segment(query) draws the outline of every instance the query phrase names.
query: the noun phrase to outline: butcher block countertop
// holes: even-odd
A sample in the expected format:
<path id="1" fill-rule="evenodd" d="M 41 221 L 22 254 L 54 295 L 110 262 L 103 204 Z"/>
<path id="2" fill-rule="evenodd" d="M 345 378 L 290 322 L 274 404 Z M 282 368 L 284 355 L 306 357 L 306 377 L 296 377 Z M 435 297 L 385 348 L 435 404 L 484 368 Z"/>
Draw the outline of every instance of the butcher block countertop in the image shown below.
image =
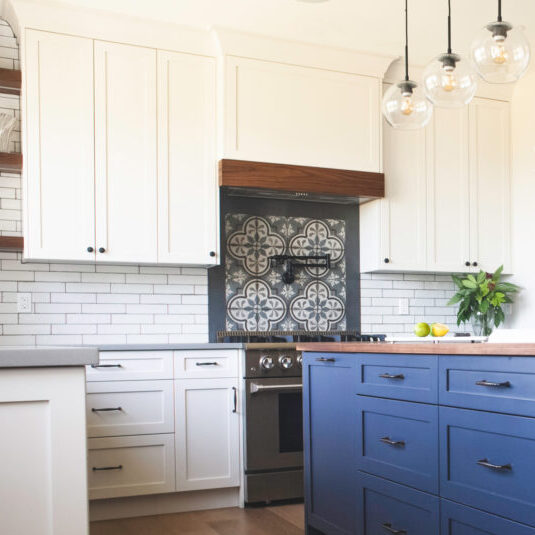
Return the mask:
<path id="1" fill-rule="evenodd" d="M 454 355 L 476 355 L 499 356 L 535 356 L 535 343 L 432 343 L 399 343 L 377 342 L 373 343 L 359 342 L 351 342 L 335 343 L 327 342 L 325 343 L 305 343 L 297 344 L 297 350 L 305 352 L 340 353 L 366 353 L 399 354 L 420 354 L 427 355 L 431 354 Z"/>

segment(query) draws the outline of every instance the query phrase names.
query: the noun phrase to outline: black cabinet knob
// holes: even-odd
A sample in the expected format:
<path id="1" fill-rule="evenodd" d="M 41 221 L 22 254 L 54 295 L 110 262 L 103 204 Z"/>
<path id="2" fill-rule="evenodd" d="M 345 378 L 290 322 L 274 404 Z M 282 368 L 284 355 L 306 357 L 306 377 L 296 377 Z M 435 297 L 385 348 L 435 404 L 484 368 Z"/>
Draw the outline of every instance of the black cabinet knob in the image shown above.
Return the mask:
<path id="1" fill-rule="evenodd" d="M 477 267 L 478 266 L 478 262 L 474 262 L 473 261 L 472 266 Z"/>
<path id="2" fill-rule="evenodd" d="M 385 258 L 384 261 L 384 263 L 388 264 L 389 262 L 390 264 L 390 260 L 389 258 Z"/>
<path id="3" fill-rule="evenodd" d="M 106 249 L 102 247 L 101 247 L 98 249 L 99 253 L 105 253 Z"/>
<path id="4" fill-rule="evenodd" d="M 214 251 L 210 251 L 209 255 L 210 257 L 214 257 L 216 256 L 216 252 Z"/>
<path id="5" fill-rule="evenodd" d="M 91 253 L 94 252 L 94 248 L 90 246 L 88 247 L 87 248 L 87 252 Z"/>
<path id="6" fill-rule="evenodd" d="M 466 261 L 465 264 L 465 266 L 469 267 L 471 265 L 469 261 Z"/>

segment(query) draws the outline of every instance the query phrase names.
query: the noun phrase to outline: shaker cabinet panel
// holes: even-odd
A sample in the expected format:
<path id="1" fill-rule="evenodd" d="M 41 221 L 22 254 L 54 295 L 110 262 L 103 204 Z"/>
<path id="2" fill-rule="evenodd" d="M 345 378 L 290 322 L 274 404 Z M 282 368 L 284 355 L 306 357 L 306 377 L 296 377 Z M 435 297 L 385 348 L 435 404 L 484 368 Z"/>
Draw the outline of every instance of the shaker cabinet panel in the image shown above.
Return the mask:
<path id="1" fill-rule="evenodd" d="M 159 187 L 158 220 L 159 249 L 158 258 L 160 262 L 209 265 L 217 263 L 218 239 L 218 189 L 216 151 L 216 69 L 215 58 L 186 54 L 158 51 L 158 147 Z"/>
<path id="2" fill-rule="evenodd" d="M 379 172 L 381 168 L 380 80 L 373 77 L 280 63 L 233 57 L 227 59 L 226 68 L 225 140 L 225 158 Z"/>
<path id="3" fill-rule="evenodd" d="M 156 50 L 105 42 L 95 41 L 95 122 L 96 202 L 96 240 L 97 260 L 103 262 L 157 262 L 157 175 Z"/>
<path id="4" fill-rule="evenodd" d="M 30 30 L 26 30 L 25 53 L 25 95 L 26 103 L 25 132 L 26 140 L 25 153 L 24 206 L 25 228 L 25 257 L 37 260 L 91 261 L 95 259 L 94 251 L 88 251 L 88 247 L 95 248 L 94 185 L 93 96 L 93 40 Z"/>

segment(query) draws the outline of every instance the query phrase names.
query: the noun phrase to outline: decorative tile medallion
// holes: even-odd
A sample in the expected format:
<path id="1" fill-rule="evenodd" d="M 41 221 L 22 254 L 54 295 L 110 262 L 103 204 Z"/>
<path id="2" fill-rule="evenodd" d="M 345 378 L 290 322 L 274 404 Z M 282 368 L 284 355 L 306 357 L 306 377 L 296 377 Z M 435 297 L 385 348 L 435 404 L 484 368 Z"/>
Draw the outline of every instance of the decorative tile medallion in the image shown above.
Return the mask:
<path id="1" fill-rule="evenodd" d="M 225 218 L 226 261 L 225 270 L 225 286 L 227 317 L 226 330 L 306 330 L 310 331 L 341 330 L 346 328 L 345 308 L 346 290 L 345 233 L 345 221 L 335 219 L 316 219 L 300 217 L 268 216 L 261 217 L 240 213 L 228 213 Z M 299 268 L 295 271 L 295 282 L 286 285 L 282 280 L 283 267 L 271 265 L 270 256 L 283 254 L 299 256 L 331 255 L 331 269 L 313 267 Z"/>

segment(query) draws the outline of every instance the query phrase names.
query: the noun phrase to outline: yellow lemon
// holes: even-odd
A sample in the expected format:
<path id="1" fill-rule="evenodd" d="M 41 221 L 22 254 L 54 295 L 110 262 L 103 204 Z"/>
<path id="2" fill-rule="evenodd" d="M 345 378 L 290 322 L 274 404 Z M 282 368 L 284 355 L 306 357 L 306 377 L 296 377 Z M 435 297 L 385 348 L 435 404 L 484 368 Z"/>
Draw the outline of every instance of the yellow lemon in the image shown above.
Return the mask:
<path id="1" fill-rule="evenodd" d="M 449 331 L 449 329 L 446 325 L 439 323 L 433 323 L 431 327 L 431 333 L 433 337 L 442 337 L 446 335 Z"/>
<path id="2" fill-rule="evenodd" d="M 421 337 L 425 337 L 429 335 L 430 331 L 431 330 L 429 325 L 428 324 L 424 322 L 419 322 L 421 323 L 416 324 L 414 328 L 414 332 L 416 336 Z"/>

